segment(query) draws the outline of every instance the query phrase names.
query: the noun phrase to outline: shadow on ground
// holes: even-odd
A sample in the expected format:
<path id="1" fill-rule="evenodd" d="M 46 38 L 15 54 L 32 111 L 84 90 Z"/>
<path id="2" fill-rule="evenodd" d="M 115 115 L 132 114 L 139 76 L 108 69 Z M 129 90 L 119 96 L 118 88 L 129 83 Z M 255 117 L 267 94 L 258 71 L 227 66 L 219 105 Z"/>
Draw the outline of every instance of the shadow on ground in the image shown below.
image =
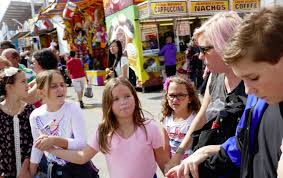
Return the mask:
<path id="1" fill-rule="evenodd" d="M 84 104 L 85 108 L 83 109 L 90 109 L 102 107 L 102 104 L 100 103 L 92 103 L 88 104 L 90 103 L 86 103 Z"/>
<path id="2" fill-rule="evenodd" d="M 160 100 L 164 97 L 162 96 L 155 96 L 157 97 L 153 97 L 147 98 L 150 100 Z"/>

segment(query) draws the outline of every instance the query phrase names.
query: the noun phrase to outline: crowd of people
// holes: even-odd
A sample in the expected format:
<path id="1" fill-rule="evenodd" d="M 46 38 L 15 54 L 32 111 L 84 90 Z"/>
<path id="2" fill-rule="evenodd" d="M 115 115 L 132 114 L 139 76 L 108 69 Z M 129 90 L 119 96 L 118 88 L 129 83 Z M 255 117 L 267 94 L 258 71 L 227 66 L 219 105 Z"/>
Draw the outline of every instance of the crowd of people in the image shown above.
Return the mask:
<path id="1" fill-rule="evenodd" d="M 167 38 L 167 46 L 160 51 L 160 55 L 171 54 L 165 57 L 165 67 L 168 77 L 164 83 L 164 95 L 161 112 L 162 116 L 160 122 L 145 117 L 139 98 L 130 79 L 131 71 L 126 58 L 122 54 L 122 44 L 118 41 L 113 41 L 110 45 L 110 57 L 108 73 L 109 79 L 104 88 L 102 99 L 102 119 L 91 140 L 87 142 L 83 112 L 84 104 L 82 100 L 86 75 L 81 62 L 75 58 L 75 52 L 71 51 L 66 65 L 78 97 L 79 106 L 66 100 L 66 81 L 58 69 L 58 57 L 51 49 L 45 49 L 34 52 L 31 58 L 31 70 L 20 63 L 20 56 L 13 45 L 6 41 L 1 43 L 0 72 L 0 178 L 30 178 L 34 177 L 71 178 L 79 177 L 90 178 L 99 178 L 98 171 L 91 160 L 99 151 L 105 155 L 110 177 L 123 178 L 157 178 L 156 171 L 158 165 L 166 178 L 181 178 L 185 177 L 202 178 L 234 177 L 241 178 L 283 178 L 283 157 L 281 153 L 283 149 L 283 69 L 283 7 L 277 6 L 262 9 L 257 12 L 247 15 L 242 19 L 236 12 L 224 12 L 216 14 L 194 31 L 191 56 L 197 56 L 206 66 L 206 70 L 212 72 L 207 76 L 207 83 L 202 103 L 200 102 L 196 86 L 187 78 L 176 75 L 176 63 L 172 62 L 170 55 L 175 51 L 171 38 Z"/>

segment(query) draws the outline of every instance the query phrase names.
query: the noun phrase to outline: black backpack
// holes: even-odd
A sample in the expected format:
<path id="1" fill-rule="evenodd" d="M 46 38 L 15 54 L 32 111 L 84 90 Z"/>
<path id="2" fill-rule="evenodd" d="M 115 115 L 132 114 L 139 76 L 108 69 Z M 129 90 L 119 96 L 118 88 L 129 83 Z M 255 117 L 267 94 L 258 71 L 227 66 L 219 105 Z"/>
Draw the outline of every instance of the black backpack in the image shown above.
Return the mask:
<path id="1" fill-rule="evenodd" d="M 241 117 L 245 107 L 246 99 L 245 97 L 233 94 L 227 96 L 225 101 L 226 101 L 225 107 L 220 111 L 219 112 L 217 116 L 206 124 L 203 128 L 194 132 L 193 131 L 192 138 L 193 138 L 192 149 L 194 151 L 204 146 L 211 145 L 216 145 L 224 143 L 230 137 L 235 135 L 236 128 Z M 212 129 L 212 125 L 214 124 L 216 123 L 218 127 Z"/>
<path id="2" fill-rule="evenodd" d="M 130 66 L 129 68 L 129 79 L 128 79 L 131 84 L 135 87 L 136 85 L 136 80 L 137 80 L 135 72 Z"/>

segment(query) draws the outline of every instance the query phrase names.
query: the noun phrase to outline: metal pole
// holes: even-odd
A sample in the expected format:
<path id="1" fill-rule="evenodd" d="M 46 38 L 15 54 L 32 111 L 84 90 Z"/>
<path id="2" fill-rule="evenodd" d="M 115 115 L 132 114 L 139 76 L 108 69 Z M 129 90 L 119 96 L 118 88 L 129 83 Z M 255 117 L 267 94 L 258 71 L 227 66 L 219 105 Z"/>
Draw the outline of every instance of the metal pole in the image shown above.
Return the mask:
<path id="1" fill-rule="evenodd" d="M 32 15 L 31 13 L 33 19 L 35 16 L 34 2 L 34 1 L 35 0 L 30 0 L 31 10 Z"/>

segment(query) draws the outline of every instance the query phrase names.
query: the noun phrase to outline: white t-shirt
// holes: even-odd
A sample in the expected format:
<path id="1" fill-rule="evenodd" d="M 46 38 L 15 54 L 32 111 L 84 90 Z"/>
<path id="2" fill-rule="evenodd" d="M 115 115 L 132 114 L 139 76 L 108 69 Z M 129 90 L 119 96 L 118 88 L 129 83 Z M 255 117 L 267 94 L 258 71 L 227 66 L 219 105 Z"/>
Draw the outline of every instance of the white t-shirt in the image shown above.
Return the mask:
<path id="1" fill-rule="evenodd" d="M 128 65 L 128 58 L 124 56 L 122 56 L 120 60 L 116 66 L 115 69 L 115 71 L 118 77 L 119 76 L 122 74 L 122 70 L 123 66 Z M 127 78 L 129 78 L 129 70 L 128 68 Z"/>
<path id="2" fill-rule="evenodd" d="M 45 104 L 38 108 L 33 111 L 30 116 L 30 123 L 33 137 L 34 141 L 42 134 L 49 135 L 65 137 L 68 141 L 68 149 L 75 150 L 81 149 L 85 147 L 87 142 L 87 137 L 85 131 L 85 123 L 83 114 L 81 108 L 75 104 L 71 103 L 65 102 L 59 110 L 55 112 L 48 112 L 46 104 Z M 38 149 L 33 146 L 31 154 L 31 162 L 37 164 L 39 163 L 42 157 L 43 153 L 42 151 Z M 47 152 L 44 152 L 48 160 L 48 161 L 55 162 L 60 165 L 63 165 L 67 162 Z"/>
<path id="3" fill-rule="evenodd" d="M 194 118 L 195 118 L 196 114 L 193 112 L 187 119 L 179 122 L 175 122 L 173 118 L 173 115 L 166 117 L 165 118 L 163 121 L 163 126 L 167 133 L 169 138 L 169 143 L 171 150 L 170 149 L 171 155 L 173 155 L 175 154 L 177 149 L 183 140 Z M 187 149 L 184 155 L 186 157 L 188 157 L 191 153 L 192 155 L 192 151 L 190 148 L 188 151 Z"/>
<path id="4" fill-rule="evenodd" d="M 154 153 L 154 149 L 163 148 L 164 142 L 160 128 L 154 120 L 149 120 L 145 122 L 146 133 L 144 127 L 138 127 L 135 131 L 129 138 L 125 139 L 115 132 L 112 137 L 110 145 L 110 153 L 106 154 L 105 155 L 108 167 L 110 178 L 153 178 L 157 168 Z M 99 145 L 98 133 L 97 132 L 93 139 L 89 142 L 89 146 L 91 146 L 94 150 L 98 151 L 100 150 Z"/>

